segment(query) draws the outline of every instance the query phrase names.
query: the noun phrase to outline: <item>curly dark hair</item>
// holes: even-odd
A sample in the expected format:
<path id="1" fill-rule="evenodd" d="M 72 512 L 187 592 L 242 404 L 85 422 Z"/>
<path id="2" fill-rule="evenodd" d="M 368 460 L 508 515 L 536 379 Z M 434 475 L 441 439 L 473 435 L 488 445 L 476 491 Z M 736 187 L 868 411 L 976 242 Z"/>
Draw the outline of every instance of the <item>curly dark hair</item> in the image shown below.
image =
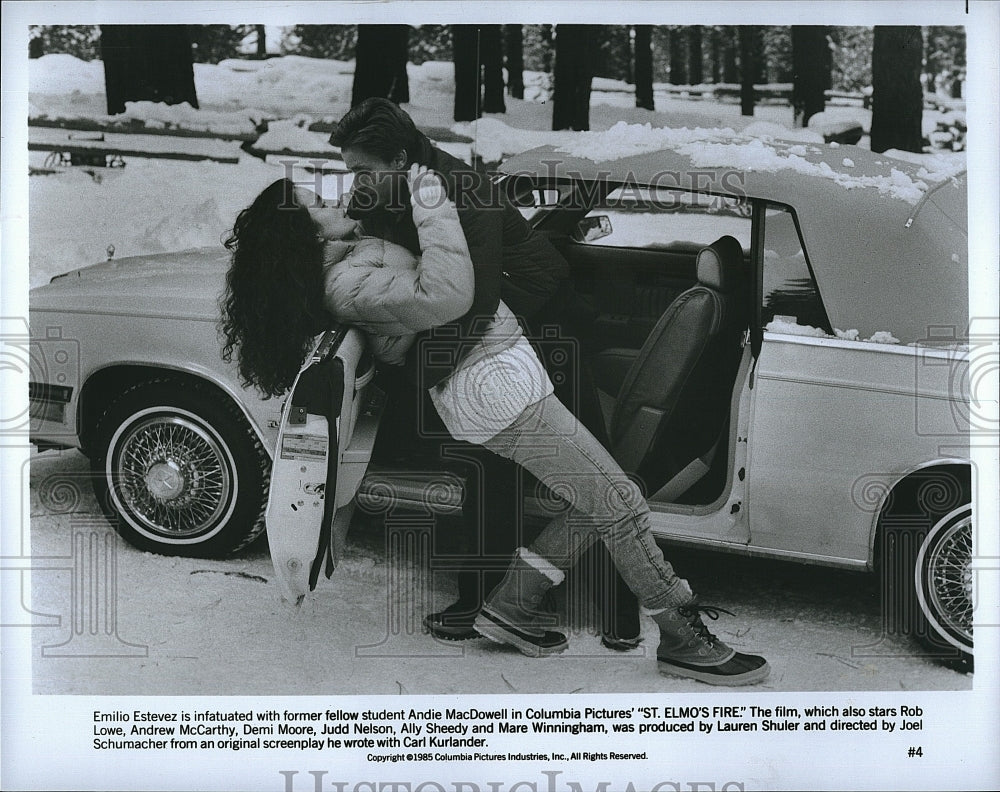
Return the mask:
<path id="1" fill-rule="evenodd" d="M 232 253 L 225 291 L 220 300 L 220 331 L 225 339 L 221 357 L 228 362 L 236 355 L 239 374 L 244 386 L 253 386 L 266 398 L 277 396 L 290 388 L 317 334 L 332 326 L 333 319 L 323 306 L 322 242 L 306 207 L 296 203 L 294 182 L 281 178 L 267 187 L 249 207 L 240 212 L 224 244 Z"/>

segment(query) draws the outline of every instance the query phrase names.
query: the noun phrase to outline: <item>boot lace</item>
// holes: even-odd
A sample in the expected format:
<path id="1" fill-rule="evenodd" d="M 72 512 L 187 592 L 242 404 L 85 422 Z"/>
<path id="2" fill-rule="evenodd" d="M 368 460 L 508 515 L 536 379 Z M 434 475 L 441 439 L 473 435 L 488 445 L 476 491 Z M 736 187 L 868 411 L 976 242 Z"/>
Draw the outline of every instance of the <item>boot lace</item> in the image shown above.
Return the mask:
<path id="1" fill-rule="evenodd" d="M 713 620 L 718 620 L 720 612 L 732 616 L 736 615 L 724 608 L 693 602 L 687 605 L 679 607 L 677 611 L 687 618 L 689 624 L 694 630 L 696 635 L 711 646 L 719 639 L 712 633 L 702 619 L 701 613 Z"/>

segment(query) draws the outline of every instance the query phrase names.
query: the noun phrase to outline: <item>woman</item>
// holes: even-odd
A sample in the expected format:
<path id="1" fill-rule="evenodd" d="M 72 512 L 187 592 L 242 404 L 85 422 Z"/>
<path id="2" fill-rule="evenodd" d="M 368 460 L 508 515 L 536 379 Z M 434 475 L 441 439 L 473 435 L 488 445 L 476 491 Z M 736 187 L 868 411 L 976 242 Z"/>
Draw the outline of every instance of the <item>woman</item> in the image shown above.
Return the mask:
<path id="1" fill-rule="evenodd" d="M 476 443 L 522 466 L 572 506 L 549 524 L 529 548 L 519 548 L 503 581 L 492 591 L 475 622 L 476 630 L 492 640 L 512 645 L 528 656 L 548 655 L 566 648 L 566 636 L 548 629 L 552 617 L 538 607 L 546 592 L 599 536 L 607 546 L 621 574 L 660 629 L 659 671 L 722 685 L 749 685 L 763 680 L 770 670 L 764 658 L 735 652 L 709 632 L 700 613 L 717 618 L 716 610 L 698 604 L 686 582 L 677 576 L 650 535 L 648 506 L 638 489 L 604 449 L 554 396 L 552 384 L 513 315 L 502 301 L 472 347 L 463 354 L 453 373 L 431 389 L 430 397 L 452 437 Z M 413 215 L 422 251 L 417 261 L 404 249 L 380 239 L 353 238 L 357 229 L 338 207 L 326 207 L 307 191 L 286 182 L 270 186 L 238 219 L 227 245 L 234 253 L 223 304 L 226 359 L 236 352 L 242 378 L 270 396 L 289 387 L 313 337 L 331 317 L 358 326 L 370 335 L 376 355 L 387 363 L 400 363 L 415 334 L 460 317 L 472 303 L 472 265 L 457 214 L 437 176 L 414 164 L 408 175 Z M 286 360 L 274 359 L 272 336 L 296 333 L 300 336 L 285 338 L 286 350 L 297 352 Z M 300 309 L 302 316 L 288 317 L 288 310 Z"/>

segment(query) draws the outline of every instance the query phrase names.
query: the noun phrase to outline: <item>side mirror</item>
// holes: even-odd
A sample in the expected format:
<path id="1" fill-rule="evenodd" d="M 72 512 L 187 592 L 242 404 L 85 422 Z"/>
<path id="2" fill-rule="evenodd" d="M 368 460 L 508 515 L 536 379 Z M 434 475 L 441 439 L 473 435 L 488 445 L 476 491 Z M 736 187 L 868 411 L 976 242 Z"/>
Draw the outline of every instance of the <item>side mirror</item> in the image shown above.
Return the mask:
<path id="1" fill-rule="evenodd" d="M 606 237 L 612 234 L 613 230 L 610 218 L 606 215 L 597 215 L 583 218 L 578 223 L 575 231 L 572 236 L 575 241 L 580 242 L 592 242 Z"/>

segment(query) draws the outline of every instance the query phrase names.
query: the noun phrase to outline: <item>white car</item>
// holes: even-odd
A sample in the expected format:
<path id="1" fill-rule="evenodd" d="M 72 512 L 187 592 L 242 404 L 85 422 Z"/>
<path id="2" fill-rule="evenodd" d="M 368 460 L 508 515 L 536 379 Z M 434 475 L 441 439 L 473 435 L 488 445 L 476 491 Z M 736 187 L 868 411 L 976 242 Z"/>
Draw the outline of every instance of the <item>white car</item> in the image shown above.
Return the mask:
<path id="1" fill-rule="evenodd" d="M 533 150 L 504 162 L 497 181 L 568 258 L 577 290 L 592 308 L 593 341 L 583 347 L 600 389 L 616 458 L 645 485 L 657 537 L 673 542 L 764 557 L 882 572 L 886 585 L 886 629 L 913 633 L 944 659 L 972 662 L 971 552 L 973 515 L 969 433 L 978 429 L 969 401 L 967 213 L 964 173 L 936 177 L 917 166 L 858 148 L 710 137 L 698 145 L 671 145 L 597 163 L 583 151 Z M 97 495 L 122 537 L 139 547 L 167 554 L 221 556 L 240 550 L 262 531 L 269 465 L 282 404 L 241 388 L 233 366 L 222 363 L 216 325 L 227 252 L 220 248 L 109 261 L 61 275 L 31 292 L 33 440 L 40 446 L 78 447 L 92 460 Z M 343 329 L 334 346 L 354 387 L 351 430 L 338 433 L 337 506 L 357 497 L 446 511 L 459 509 L 461 487 L 430 487 L 428 472 L 389 475 L 370 460 L 378 411 L 367 407 L 371 362 L 358 331 Z M 710 164 L 713 145 L 730 146 Z"/>

